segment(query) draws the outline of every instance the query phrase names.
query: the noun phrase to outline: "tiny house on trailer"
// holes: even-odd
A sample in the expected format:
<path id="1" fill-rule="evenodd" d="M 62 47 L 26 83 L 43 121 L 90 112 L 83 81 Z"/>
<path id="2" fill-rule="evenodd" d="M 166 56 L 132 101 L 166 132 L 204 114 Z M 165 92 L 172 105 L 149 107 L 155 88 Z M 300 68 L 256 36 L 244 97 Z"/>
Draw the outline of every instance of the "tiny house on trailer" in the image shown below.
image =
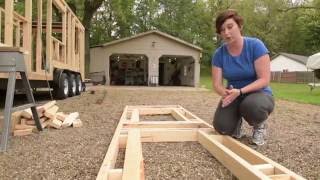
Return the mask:
<path id="1" fill-rule="evenodd" d="M 13 47 L 18 47 L 23 51 L 27 74 L 32 88 L 48 87 L 47 80 L 58 98 L 64 98 L 71 96 L 79 95 L 83 89 L 84 69 L 84 41 L 85 29 L 77 17 L 64 0 L 2 0 L 0 3 L 0 46 Z M 8 75 L 4 73 L 0 73 L 0 89 L 6 89 Z M 19 88 L 19 80 L 17 85 Z"/>

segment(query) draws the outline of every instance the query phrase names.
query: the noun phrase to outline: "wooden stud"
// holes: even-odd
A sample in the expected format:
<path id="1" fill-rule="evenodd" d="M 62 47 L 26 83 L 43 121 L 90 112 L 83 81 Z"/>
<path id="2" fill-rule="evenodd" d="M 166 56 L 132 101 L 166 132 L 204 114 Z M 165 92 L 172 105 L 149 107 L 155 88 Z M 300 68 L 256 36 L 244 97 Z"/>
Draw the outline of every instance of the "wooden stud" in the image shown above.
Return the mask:
<path id="1" fill-rule="evenodd" d="M 136 129 L 130 129 L 128 133 L 128 137 L 125 155 L 123 174 L 122 178 L 123 180 L 140 179 L 144 178 L 143 155 L 142 157 L 142 146 L 140 136 L 140 130 Z"/>
<path id="2" fill-rule="evenodd" d="M 139 122 L 139 110 L 138 109 L 134 109 L 131 114 L 131 122 Z"/>
<path id="3" fill-rule="evenodd" d="M 47 63 L 52 63 L 52 45 L 53 47 L 52 40 L 52 0 L 47 0 L 47 11 L 46 32 L 46 59 Z M 53 72 L 53 66 L 50 66 L 50 72 Z"/>
<path id="4" fill-rule="evenodd" d="M 252 166 L 246 161 L 240 157 L 232 151 L 224 146 L 211 135 L 208 135 L 202 132 L 199 132 L 198 140 L 200 144 L 204 147 L 217 159 L 237 177 L 240 179 L 253 179 L 251 180 L 258 179 L 267 179 L 268 177 L 260 171 L 256 169 L 252 168 Z"/>
<path id="5" fill-rule="evenodd" d="M 99 171 L 96 179 L 99 180 L 103 180 L 107 179 L 108 175 L 110 170 L 114 168 L 119 150 L 119 137 L 121 130 L 122 126 L 122 122 L 126 120 L 127 112 L 128 107 L 126 106 L 124 109 L 124 111 L 121 116 L 119 123 L 116 129 L 113 137 L 109 145 L 109 147 L 105 157 Z"/>
<path id="6" fill-rule="evenodd" d="M 162 109 L 158 108 L 141 108 L 140 110 L 139 108 L 140 115 L 162 115 L 169 114 L 173 111 L 172 110 L 171 108 L 160 108 Z"/>
<path id="7" fill-rule="evenodd" d="M 199 122 L 195 122 L 177 121 L 146 121 L 142 122 L 126 122 L 123 124 L 123 128 L 207 128 L 206 124 L 204 124 Z"/>
<path id="8" fill-rule="evenodd" d="M 175 109 L 173 109 L 171 113 L 174 118 L 179 121 L 189 121 L 189 119 L 184 116 L 180 111 L 181 110 Z"/>
<path id="9" fill-rule="evenodd" d="M 12 0 L 5 0 L 5 30 L 4 43 L 9 46 L 13 46 L 13 18 L 14 4 Z"/>
<path id="10" fill-rule="evenodd" d="M 109 169 L 108 180 L 122 180 L 123 170 L 124 169 L 111 169 L 110 171 Z"/>
<path id="11" fill-rule="evenodd" d="M 290 175 L 286 174 L 279 174 L 277 175 L 273 175 L 267 176 L 271 179 L 274 180 L 292 180 L 293 179 Z"/>
<path id="12" fill-rule="evenodd" d="M 195 141 L 201 144 L 235 175 L 240 179 L 303 179 L 305 179 L 289 170 L 239 142 L 228 136 L 214 135 L 214 131 L 213 127 L 196 116 L 186 110 L 180 106 L 173 106 L 169 107 L 165 106 L 126 106 L 120 120 L 109 147 L 107 154 L 99 171 L 97 179 L 104 179 L 108 178 L 121 179 L 139 179 L 144 178 L 143 173 L 143 162 L 141 144 L 143 142 L 174 142 Z M 164 113 L 164 108 L 167 114 L 167 109 L 174 113 L 176 117 L 181 119 L 181 121 L 171 121 L 161 122 L 155 121 L 139 122 L 139 113 L 142 114 L 154 115 L 150 112 L 157 113 Z M 120 148 L 126 148 L 125 166 L 124 169 L 113 169 Z M 191 117 L 194 121 L 188 121 Z M 128 121 L 129 114 L 131 118 Z"/>
<path id="13" fill-rule="evenodd" d="M 275 173 L 275 169 L 273 165 L 269 164 L 260 164 L 258 165 L 254 165 L 253 167 L 259 170 L 265 174 L 266 175 L 274 175 Z"/>
<path id="14" fill-rule="evenodd" d="M 32 0 L 25 0 L 25 16 L 26 22 L 23 23 L 23 33 L 28 34 L 32 34 Z M 28 74 L 29 72 L 30 74 L 32 65 L 31 61 L 32 55 L 33 52 L 31 51 L 32 47 L 32 36 L 25 36 L 25 34 L 22 38 L 23 42 L 23 49 L 29 53 L 26 55 L 25 56 L 25 61 L 27 62 L 26 64 Z M 20 43 L 18 41 L 18 43 L 20 47 Z M 20 35 L 19 36 L 19 41 L 20 39 Z M 20 33 L 20 29 L 19 32 Z"/>
<path id="15" fill-rule="evenodd" d="M 42 27 L 42 0 L 38 0 L 37 3 L 37 25 L 36 32 L 37 30 L 36 39 L 36 72 L 39 73 L 41 72 L 42 60 Z"/>

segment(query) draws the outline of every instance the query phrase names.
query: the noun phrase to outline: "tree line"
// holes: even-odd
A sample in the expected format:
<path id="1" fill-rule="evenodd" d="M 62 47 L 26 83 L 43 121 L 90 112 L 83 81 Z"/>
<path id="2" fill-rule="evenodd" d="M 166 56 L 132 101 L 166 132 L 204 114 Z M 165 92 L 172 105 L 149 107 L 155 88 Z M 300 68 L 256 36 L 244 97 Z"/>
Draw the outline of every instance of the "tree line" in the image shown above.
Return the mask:
<path id="1" fill-rule="evenodd" d="M 203 48 L 203 53 L 202 64 L 209 64 L 213 52 L 221 43 L 219 36 L 215 33 L 214 20 L 218 13 L 229 8 L 238 10 L 239 14 L 244 17 L 244 22 L 243 35 L 248 36 L 257 37 L 263 40 L 270 51 L 272 55 L 282 52 L 291 53 L 308 56 L 320 51 L 320 0 L 65 0 L 81 20 L 86 29 L 86 61 L 89 62 L 89 47 L 101 44 L 147 31 L 156 29 L 174 36 Z"/>

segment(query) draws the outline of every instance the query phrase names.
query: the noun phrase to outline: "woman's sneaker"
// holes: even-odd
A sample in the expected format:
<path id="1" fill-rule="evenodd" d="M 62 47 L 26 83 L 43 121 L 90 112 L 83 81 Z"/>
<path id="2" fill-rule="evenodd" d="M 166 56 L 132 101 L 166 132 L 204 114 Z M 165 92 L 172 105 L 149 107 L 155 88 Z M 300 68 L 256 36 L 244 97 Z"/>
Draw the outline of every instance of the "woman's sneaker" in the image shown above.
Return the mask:
<path id="1" fill-rule="evenodd" d="M 266 125 L 263 123 L 253 128 L 252 143 L 256 145 L 260 146 L 265 144 L 265 140 L 264 138 L 266 134 Z"/>

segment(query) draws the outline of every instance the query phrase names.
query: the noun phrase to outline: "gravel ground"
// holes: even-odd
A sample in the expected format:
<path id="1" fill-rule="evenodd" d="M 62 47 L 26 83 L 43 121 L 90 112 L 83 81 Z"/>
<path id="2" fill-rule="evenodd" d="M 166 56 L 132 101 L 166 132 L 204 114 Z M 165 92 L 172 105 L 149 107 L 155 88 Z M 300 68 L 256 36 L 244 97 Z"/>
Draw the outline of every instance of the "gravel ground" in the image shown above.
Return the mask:
<path id="1" fill-rule="evenodd" d="M 118 122 L 125 106 L 130 105 L 166 105 L 179 104 L 204 120 L 211 123 L 214 111 L 219 100 L 218 96 L 212 92 L 206 91 L 200 91 L 188 88 L 147 88 L 107 87 L 98 86 L 90 88 L 95 90 L 94 95 L 88 91 L 79 96 L 57 101 L 61 111 L 68 113 L 76 111 L 80 113 L 80 117 L 84 124 L 83 128 L 69 128 L 61 130 L 47 129 L 40 133 L 22 137 L 14 137 L 10 139 L 8 152 L 0 153 L 0 179 L 95 179 L 101 165 Z M 308 179 L 320 179 L 320 106 L 296 103 L 287 101 L 277 100 L 275 110 L 268 120 L 268 139 L 267 144 L 255 150 L 263 154 Z M 143 143 L 143 154 L 145 161 L 145 169 L 146 179 L 232 179 L 230 172 L 224 167 L 199 144 L 190 142 L 186 143 Z M 49 100 L 47 96 L 36 95 L 37 102 L 44 102 Z M 117 166 L 123 165 L 124 152 L 119 156 Z M 246 135 L 251 136 L 251 129 L 245 124 Z M 248 138 L 243 138 L 242 142 L 247 144 Z M 146 117 L 146 121 L 154 119 Z"/>

